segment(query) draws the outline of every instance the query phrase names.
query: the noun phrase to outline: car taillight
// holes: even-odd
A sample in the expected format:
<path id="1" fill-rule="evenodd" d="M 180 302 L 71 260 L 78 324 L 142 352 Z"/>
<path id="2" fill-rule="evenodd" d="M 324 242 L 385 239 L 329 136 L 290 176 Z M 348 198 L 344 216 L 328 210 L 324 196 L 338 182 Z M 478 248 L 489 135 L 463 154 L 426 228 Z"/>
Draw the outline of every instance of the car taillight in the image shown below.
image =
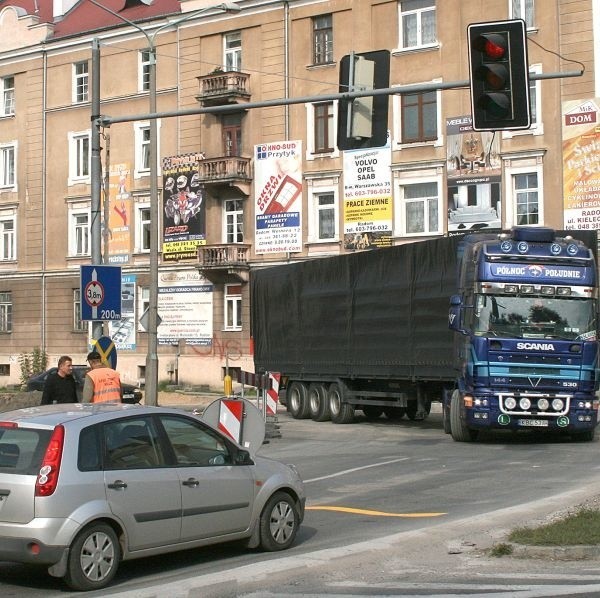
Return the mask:
<path id="1" fill-rule="evenodd" d="M 0 428 L 8 428 L 13 429 L 18 427 L 18 424 L 15 422 L 0 422 Z"/>
<path id="2" fill-rule="evenodd" d="M 58 479 L 63 449 L 64 439 L 64 427 L 61 424 L 54 429 L 44 456 L 36 482 L 35 496 L 50 496 L 55 491 Z"/>

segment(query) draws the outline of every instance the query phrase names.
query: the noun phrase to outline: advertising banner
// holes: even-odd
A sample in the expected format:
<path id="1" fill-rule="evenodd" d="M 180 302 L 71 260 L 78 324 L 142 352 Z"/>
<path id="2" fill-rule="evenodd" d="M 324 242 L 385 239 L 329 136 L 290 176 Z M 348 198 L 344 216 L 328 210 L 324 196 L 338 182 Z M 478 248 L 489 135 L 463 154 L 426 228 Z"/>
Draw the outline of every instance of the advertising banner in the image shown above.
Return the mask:
<path id="1" fill-rule="evenodd" d="M 185 270 L 172 272 L 160 272 L 159 277 L 158 300 L 158 313 L 162 321 L 157 329 L 158 345 L 173 345 L 178 343 L 180 339 L 185 339 L 186 344 L 208 346 L 212 344 L 213 330 L 213 285 L 201 276 L 197 270 Z"/>
<path id="2" fill-rule="evenodd" d="M 301 168 L 302 146 L 301 141 L 284 141 L 255 146 L 255 196 L 256 204 L 255 251 L 257 255 L 278 252 L 298 252 L 302 250 L 301 214 L 302 208 L 302 172 Z"/>
<path id="3" fill-rule="evenodd" d="M 136 347 L 135 305 L 136 303 L 136 275 L 128 274 L 121 277 L 121 321 L 109 321 L 109 335 L 112 339 L 118 351 L 127 350 L 135 351 Z"/>
<path id="4" fill-rule="evenodd" d="M 108 264 L 126 264 L 130 262 L 131 240 L 132 201 L 130 192 L 131 186 L 131 169 L 128 163 L 111 165 L 109 173 L 109 250 Z"/>
<path id="5" fill-rule="evenodd" d="M 564 229 L 600 230 L 600 131 L 599 114 L 600 98 L 563 102 L 562 136 L 563 140 L 563 177 Z"/>
<path id="6" fill-rule="evenodd" d="M 163 180 L 163 236 L 162 255 L 163 261 L 186 259 L 197 259 L 197 247 L 206 244 L 206 208 L 203 193 L 200 187 L 199 164 L 205 157 L 203 153 L 196 153 L 163 158 L 162 162 Z"/>
<path id="7" fill-rule="evenodd" d="M 497 229 L 501 228 L 501 162 L 499 148 L 500 136 L 490 131 L 473 132 L 471 115 L 450 118 L 446 119 L 447 149 L 448 221 L 448 232 L 484 229 L 488 228 Z"/>
<path id="8" fill-rule="evenodd" d="M 393 210 L 391 168 L 391 148 L 388 135 L 388 142 L 386 146 L 379 148 L 343 151 L 344 208 L 344 247 L 350 250 L 360 250 L 391 246 L 393 226 Z"/>

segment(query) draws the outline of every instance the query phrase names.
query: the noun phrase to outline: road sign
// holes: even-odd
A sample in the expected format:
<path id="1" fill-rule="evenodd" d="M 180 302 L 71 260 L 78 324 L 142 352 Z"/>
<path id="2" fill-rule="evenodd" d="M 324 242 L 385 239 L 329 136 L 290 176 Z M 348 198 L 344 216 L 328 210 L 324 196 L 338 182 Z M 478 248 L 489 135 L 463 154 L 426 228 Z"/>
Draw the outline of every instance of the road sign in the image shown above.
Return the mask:
<path id="1" fill-rule="evenodd" d="M 80 282 L 81 294 L 81 320 L 86 321 L 106 321 L 111 320 L 116 321 L 121 320 L 121 267 L 117 266 L 94 265 L 90 266 L 81 266 Z"/>
<path id="2" fill-rule="evenodd" d="M 117 352 L 116 347 L 112 339 L 106 336 L 101 337 L 92 341 L 94 348 L 100 355 L 104 363 L 114 369 L 116 369 L 117 361 Z"/>

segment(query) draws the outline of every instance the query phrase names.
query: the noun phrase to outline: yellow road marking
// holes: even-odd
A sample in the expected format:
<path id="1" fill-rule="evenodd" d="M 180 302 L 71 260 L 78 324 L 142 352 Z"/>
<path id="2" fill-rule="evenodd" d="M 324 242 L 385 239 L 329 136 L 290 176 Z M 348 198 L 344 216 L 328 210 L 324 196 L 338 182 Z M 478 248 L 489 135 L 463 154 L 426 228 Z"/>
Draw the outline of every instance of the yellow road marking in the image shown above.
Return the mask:
<path id="1" fill-rule="evenodd" d="M 324 506 L 306 506 L 305 510 L 314 510 L 335 511 L 355 514 L 359 514 L 384 517 L 416 518 L 433 517 L 441 516 L 448 514 L 443 512 L 435 513 L 392 513 L 363 509 L 359 509 L 346 507 Z"/>

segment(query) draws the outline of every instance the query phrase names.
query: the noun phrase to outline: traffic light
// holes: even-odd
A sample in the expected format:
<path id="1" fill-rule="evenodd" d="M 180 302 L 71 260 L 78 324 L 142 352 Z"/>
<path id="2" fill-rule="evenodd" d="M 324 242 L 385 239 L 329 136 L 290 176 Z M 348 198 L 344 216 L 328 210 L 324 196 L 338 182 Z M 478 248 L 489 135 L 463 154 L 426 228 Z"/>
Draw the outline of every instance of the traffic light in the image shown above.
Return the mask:
<path id="1" fill-rule="evenodd" d="M 477 131 L 489 130 L 520 129 L 530 128 L 531 123 L 529 89 L 529 71 L 527 53 L 526 25 L 523 19 L 472 24 L 468 26 L 471 101 L 472 109 L 473 129 Z"/>
<path id="2" fill-rule="evenodd" d="M 350 99 L 339 99 L 338 112 L 337 145 L 340 150 L 346 150 L 385 146 L 387 141 L 388 123 L 388 109 L 389 99 L 387 95 L 367 96 Z M 340 63 L 339 93 L 372 89 L 384 89 L 389 87 L 389 76 L 390 52 L 385 50 L 343 56 Z"/>

